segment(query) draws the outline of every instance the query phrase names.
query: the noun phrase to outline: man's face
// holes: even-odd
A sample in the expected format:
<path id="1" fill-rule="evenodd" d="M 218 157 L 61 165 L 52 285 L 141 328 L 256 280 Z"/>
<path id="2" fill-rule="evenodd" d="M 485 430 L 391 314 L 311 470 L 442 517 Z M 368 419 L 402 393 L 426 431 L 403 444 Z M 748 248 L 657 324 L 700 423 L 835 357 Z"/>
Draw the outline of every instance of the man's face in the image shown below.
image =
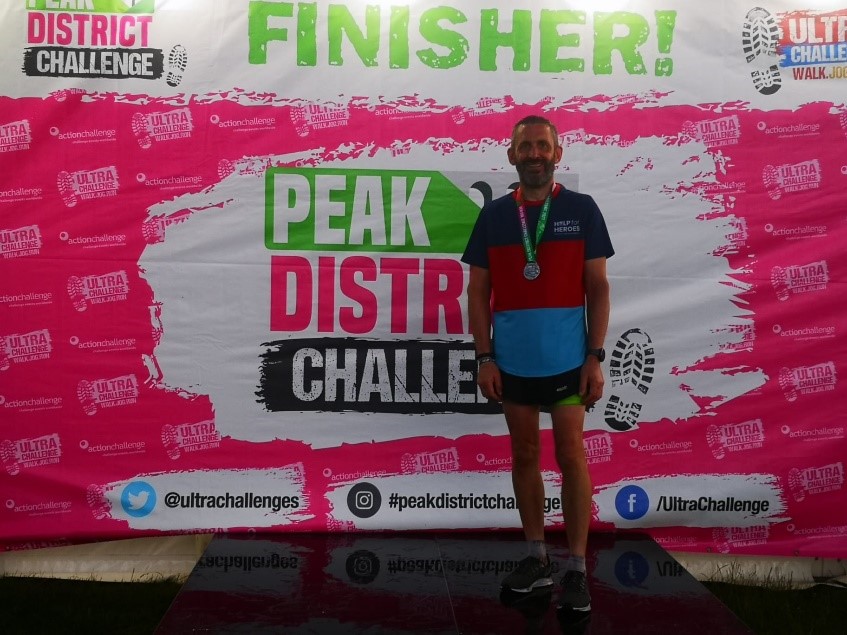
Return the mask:
<path id="1" fill-rule="evenodd" d="M 515 166 L 518 173 L 520 182 L 526 187 L 541 187 L 552 181 L 555 168 L 562 156 L 562 149 L 555 140 L 549 127 L 543 124 L 529 124 L 520 127 L 508 152 L 510 163 Z"/>

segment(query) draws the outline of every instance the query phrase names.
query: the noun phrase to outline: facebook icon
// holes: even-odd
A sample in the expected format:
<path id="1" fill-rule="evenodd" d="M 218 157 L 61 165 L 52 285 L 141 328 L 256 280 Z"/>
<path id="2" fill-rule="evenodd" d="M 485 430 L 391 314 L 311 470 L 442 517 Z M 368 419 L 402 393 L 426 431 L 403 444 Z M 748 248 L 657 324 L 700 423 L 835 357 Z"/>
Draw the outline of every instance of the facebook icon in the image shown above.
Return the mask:
<path id="1" fill-rule="evenodd" d="M 622 518 L 629 520 L 635 520 L 641 518 L 648 512 L 650 504 L 649 497 L 643 488 L 633 485 L 629 485 L 620 489 L 615 498 L 615 506 L 617 511 Z"/>

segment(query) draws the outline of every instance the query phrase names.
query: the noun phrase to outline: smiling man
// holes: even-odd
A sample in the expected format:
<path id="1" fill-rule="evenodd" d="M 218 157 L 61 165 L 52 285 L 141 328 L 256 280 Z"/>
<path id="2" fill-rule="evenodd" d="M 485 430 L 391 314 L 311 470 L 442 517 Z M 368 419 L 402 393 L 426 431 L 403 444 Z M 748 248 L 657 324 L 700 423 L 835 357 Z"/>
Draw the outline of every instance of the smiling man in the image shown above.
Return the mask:
<path id="1" fill-rule="evenodd" d="M 610 295 L 605 263 L 614 253 L 602 214 L 591 196 L 567 190 L 553 179 L 563 153 L 554 124 L 541 116 L 529 116 L 515 124 L 507 157 L 517 171 L 520 183 L 518 190 L 491 202 L 482 209 L 461 260 L 471 266 L 467 300 L 478 365 L 478 386 L 485 397 L 502 403 L 511 441 L 513 486 L 529 554 L 503 582 L 504 587 L 520 593 L 553 585 L 544 532 L 544 486 L 540 470 L 539 416 L 542 410 L 551 414 L 556 459 L 562 474 L 562 505 L 569 550 L 559 607 L 579 611 L 590 611 L 585 561 L 591 506 L 592 487 L 584 453 L 583 436 L 585 412 L 602 397 L 604 380 L 601 364 L 606 356 L 603 348 L 610 312 Z"/>

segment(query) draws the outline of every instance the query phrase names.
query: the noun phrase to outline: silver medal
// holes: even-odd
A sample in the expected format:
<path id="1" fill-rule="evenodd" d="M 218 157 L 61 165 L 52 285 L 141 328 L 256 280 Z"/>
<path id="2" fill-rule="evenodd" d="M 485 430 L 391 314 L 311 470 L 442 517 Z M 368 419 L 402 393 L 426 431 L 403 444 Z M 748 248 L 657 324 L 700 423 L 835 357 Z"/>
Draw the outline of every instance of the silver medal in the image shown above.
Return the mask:
<path id="1" fill-rule="evenodd" d="M 525 267 L 523 273 L 524 277 L 528 280 L 534 280 L 539 277 L 541 271 L 540 267 L 537 262 L 528 262 Z"/>

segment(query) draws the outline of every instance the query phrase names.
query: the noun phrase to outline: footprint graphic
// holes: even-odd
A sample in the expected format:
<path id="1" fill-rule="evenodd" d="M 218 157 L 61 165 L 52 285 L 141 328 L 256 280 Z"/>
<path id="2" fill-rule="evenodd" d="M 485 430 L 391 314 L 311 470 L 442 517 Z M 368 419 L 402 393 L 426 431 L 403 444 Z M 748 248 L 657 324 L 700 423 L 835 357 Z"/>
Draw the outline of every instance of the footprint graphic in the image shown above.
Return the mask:
<path id="1" fill-rule="evenodd" d="M 21 467 L 17 459 L 17 455 L 14 442 L 5 439 L 0 445 L 0 457 L 7 472 L 10 476 L 14 476 L 21 472 Z"/>
<path id="2" fill-rule="evenodd" d="M 634 328 L 627 331 L 619 338 L 612 352 L 609 367 L 609 373 L 613 386 L 618 386 L 632 383 L 641 393 L 646 394 L 652 381 L 655 368 L 655 360 L 651 337 L 640 329 Z"/>
<path id="3" fill-rule="evenodd" d="M 147 123 L 147 118 L 141 113 L 134 113 L 131 120 L 132 129 L 139 145 L 143 149 L 149 149 L 152 145 L 153 140 L 149 133 L 149 129 Z"/>
<path id="4" fill-rule="evenodd" d="M 609 376 L 613 387 L 625 387 L 631 384 L 642 394 L 646 394 L 652 382 L 655 370 L 655 358 L 651 337 L 640 328 L 632 328 L 624 333 L 615 344 L 609 359 Z M 638 401 L 627 401 L 613 393 L 609 398 L 604 411 L 604 419 L 611 429 L 619 431 L 628 431 L 637 426 L 642 406 Z"/>
<path id="5" fill-rule="evenodd" d="M 142 234 L 146 243 L 149 244 L 156 244 L 164 241 L 165 233 L 165 222 L 161 217 L 149 218 L 142 223 Z"/>
<path id="6" fill-rule="evenodd" d="M 95 400 L 94 389 L 93 385 L 88 380 L 81 380 L 78 384 L 77 391 L 77 395 L 85 413 L 90 416 L 96 414 L 98 408 Z"/>
<path id="7" fill-rule="evenodd" d="M 793 402 L 797 400 L 798 394 L 792 371 L 789 368 L 783 367 L 780 371 L 778 378 L 779 384 L 784 393 L 785 399 L 789 402 Z"/>
<path id="8" fill-rule="evenodd" d="M 177 438 L 176 429 L 171 425 L 167 424 L 162 427 L 161 436 L 164 447 L 169 457 L 173 460 L 178 459 L 181 455 L 181 450 Z"/>
<path id="9" fill-rule="evenodd" d="M 763 168 L 762 178 L 769 197 L 773 200 L 778 200 L 782 197 L 783 191 L 781 186 L 778 171 L 773 165 L 768 165 Z"/>
<path id="10" fill-rule="evenodd" d="M 780 301 L 785 301 L 789 299 L 790 295 L 786 272 L 781 266 L 774 266 L 771 271 L 771 282 L 777 296 Z"/>
<path id="11" fill-rule="evenodd" d="M 779 41 L 779 28 L 777 22 L 768 11 L 760 7 L 752 8 L 746 15 L 742 27 L 742 49 L 747 62 L 754 65 L 750 73 L 755 89 L 763 95 L 771 95 L 777 92 L 781 87 L 781 78 L 779 68 L 776 63 L 777 49 Z"/>
<path id="12" fill-rule="evenodd" d="M 726 449 L 722 441 L 719 427 L 715 425 L 710 425 L 707 429 L 706 437 L 708 446 L 713 455 L 716 459 L 723 459 L 726 455 Z"/>
<path id="13" fill-rule="evenodd" d="M 11 359 L 9 356 L 8 349 L 5 337 L 0 337 L 0 371 L 8 370 L 11 366 Z"/>
<path id="14" fill-rule="evenodd" d="M 97 520 L 101 520 L 109 516 L 111 509 L 110 505 L 105 494 L 105 489 L 101 486 L 93 484 L 88 486 L 86 493 L 86 499 L 94 517 Z"/>
<path id="15" fill-rule="evenodd" d="M 170 51 L 168 57 L 168 71 L 166 75 L 166 82 L 169 86 L 174 87 L 178 86 L 182 81 L 184 72 L 187 66 L 187 51 L 182 45 L 177 44 Z"/>
<path id="16" fill-rule="evenodd" d="M 792 468 L 789 472 L 788 477 L 788 484 L 789 490 L 796 502 L 802 502 L 806 496 L 806 491 L 803 485 L 803 479 L 800 470 L 796 468 Z"/>
<path id="17" fill-rule="evenodd" d="M 71 175 L 66 171 L 60 171 L 57 176 L 57 186 L 64 203 L 68 207 L 73 207 L 78 203 L 77 195 L 74 189 Z"/>
<path id="18" fill-rule="evenodd" d="M 630 430 L 636 426 L 642 406 L 641 404 L 633 402 L 624 402 L 616 395 L 611 395 L 606 405 L 604 416 L 606 422 L 612 430 L 624 432 Z"/>
<path id="19" fill-rule="evenodd" d="M 295 127 L 297 134 L 301 137 L 306 137 L 309 133 L 308 123 L 306 119 L 306 113 L 304 108 L 296 107 L 292 109 L 290 114 L 291 120 Z"/>
<path id="20" fill-rule="evenodd" d="M 87 308 L 87 301 L 84 292 L 84 286 L 82 280 L 77 276 L 70 276 L 67 282 L 67 291 L 75 309 L 79 312 L 84 312 Z"/>

